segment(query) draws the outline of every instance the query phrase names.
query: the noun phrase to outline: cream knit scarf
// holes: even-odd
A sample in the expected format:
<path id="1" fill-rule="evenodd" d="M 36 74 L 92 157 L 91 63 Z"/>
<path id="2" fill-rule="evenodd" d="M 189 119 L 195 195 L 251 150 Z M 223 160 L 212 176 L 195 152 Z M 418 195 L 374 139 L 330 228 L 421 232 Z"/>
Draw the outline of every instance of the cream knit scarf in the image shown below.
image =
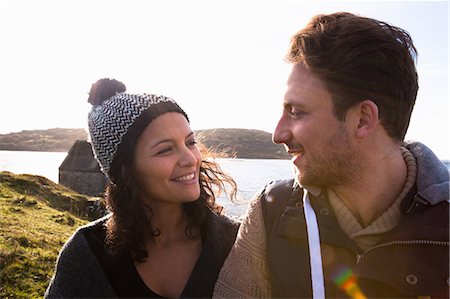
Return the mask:
<path id="1" fill-rule="evenodd" d="M 403 157 L 407 166 L 407 178 L 404 186 L 400 194 L 388 210 L 387 210 L 370 224 L 364 228 L 353 215 L 347 207 L 332 190 L 328 189 L 328 195 L 331 207 L 336 215 L 337 220 L 342 230 L 364 250 L 375 245 L 380 239 L 383 234 L 391 230 L 398 225 L 402 218 L 401 203 L 415 183 L 417 174 L 417 167 L 415 158 L 407 149 L 402 147 L 402 151 Z"/>

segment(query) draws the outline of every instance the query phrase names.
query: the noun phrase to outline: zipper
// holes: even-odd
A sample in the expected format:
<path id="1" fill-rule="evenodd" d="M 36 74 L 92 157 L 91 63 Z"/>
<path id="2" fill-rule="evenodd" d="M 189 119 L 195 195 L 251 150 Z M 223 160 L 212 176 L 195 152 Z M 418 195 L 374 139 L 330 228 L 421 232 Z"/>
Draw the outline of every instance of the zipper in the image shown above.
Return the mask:
<path id="1" fill-rule="evenodd" d="M 356 263 L 358 264 L 365 255 L 370 252 L 377 249 L 391 246 L 402 245 L 430 245 L 445 246 L 449 246 L 450 244 L 449 242 L 442 241 L 420 240 L 411 240 L 409 241 L 393 241 L 380 244 L 374 246 L 368 249 L 362 253 L 356 255 Z"/>

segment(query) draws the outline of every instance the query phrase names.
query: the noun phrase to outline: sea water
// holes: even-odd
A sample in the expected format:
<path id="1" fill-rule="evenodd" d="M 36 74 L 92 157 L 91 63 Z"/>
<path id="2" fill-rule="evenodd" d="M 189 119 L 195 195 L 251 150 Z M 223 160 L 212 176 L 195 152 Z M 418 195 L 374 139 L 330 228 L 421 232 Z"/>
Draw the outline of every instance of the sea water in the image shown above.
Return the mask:
<path id="1" fill-rule="evenodd" d="M 247 208 L 248 202 L 252 197 L 268 183 L 274 180 L 284 179 L 292 177 L 293 172 L 292 167 L 292 163 L 288 160 L 264 159 L 222 159 L 216 159 L 223 171 L 230 175 L 236 181 L 238 188 L 237 198 L 243 203 L 237 204 L 232 202 L 227 196 L 222 195 L 217 198 L 217 202 L 224 207 L 226 214 L 237 217 L 242 216 Z M 57 183 L 58 181 L 58 171 L 59 167 L 67 155 L 67 152 L 44 152 L 22 151 L 6 151 L 0 150 L 0 171 L 9 171 L 16 174 L 20 174 L 24 173 L 43 176 Z"/>
<path id="2" fill-rule="evenodd" d="M 249 201 L 269 182 L 276 180 L 288 179 L 293 177 L 293 166 L 291 160 L 261 159 L 216 159 L 223 171 L 229 174 L 236 181 L 238 188 L 237 198 L 243 203 L 239 204 L 233 203 L 230 199 L 223 195 L 217 197 L 217 202 L 224 207 L 226 214 L 236 217 L 240 217 L 245 213 Z M 67 152 L 43 152 L 21 151 L 6 151 L 0 150 L 0 171 L 9 171 L 18 174 L 25 173 L 43 176 L 55 182 L 58 182 L 58 171 L 59 167 L 67 155 Z M 450 162 L 446 160 L 444 162 L 450 172 Z"/>

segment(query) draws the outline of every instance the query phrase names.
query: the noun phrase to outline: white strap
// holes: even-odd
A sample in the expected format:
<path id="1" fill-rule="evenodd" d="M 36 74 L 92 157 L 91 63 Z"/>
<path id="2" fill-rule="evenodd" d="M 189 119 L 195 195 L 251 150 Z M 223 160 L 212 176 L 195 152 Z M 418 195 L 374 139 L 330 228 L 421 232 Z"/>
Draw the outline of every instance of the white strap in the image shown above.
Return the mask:
<path id="1" fill-rule="evenodd" d="M 319 231 L 317 219 L 314 211 L 312 207 L 309 199 L 308 192 L 305 190 L 303 198 L 304 210 L 306 222 L 308 237 L 309 248 L 310 256 L 311 272 L 312 288 L 312 294 L 314 299 L 319 299 L 325 298 L 324 278 L 323 273 Z"/>

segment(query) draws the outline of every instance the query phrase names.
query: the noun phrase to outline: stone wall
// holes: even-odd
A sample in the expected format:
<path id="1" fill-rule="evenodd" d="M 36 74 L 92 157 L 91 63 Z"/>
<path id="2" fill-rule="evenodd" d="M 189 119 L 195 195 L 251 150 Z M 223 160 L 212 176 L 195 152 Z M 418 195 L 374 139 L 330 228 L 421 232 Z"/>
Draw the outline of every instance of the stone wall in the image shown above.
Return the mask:
<path id="1" fill-rule="evenodd" d="M 79 193 L 91 196 L 100 196 L 104 191 L 107 184 L 107 180 L 103 173 L 99 172 L 85 172 L 69 170 L 63 170 L 59 169 L 59 183 Z"/>

